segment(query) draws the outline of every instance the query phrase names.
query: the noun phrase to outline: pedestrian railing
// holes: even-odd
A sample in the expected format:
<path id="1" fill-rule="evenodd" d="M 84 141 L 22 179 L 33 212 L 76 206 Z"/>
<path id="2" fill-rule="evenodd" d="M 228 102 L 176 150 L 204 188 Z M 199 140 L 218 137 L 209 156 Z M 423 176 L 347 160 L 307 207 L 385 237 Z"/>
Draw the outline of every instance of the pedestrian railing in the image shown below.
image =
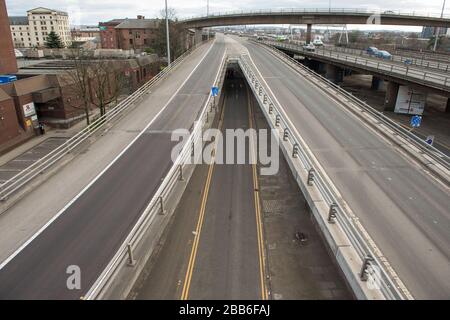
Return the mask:
<path id="1" fill-rule="evenodd" d="M 403 139 L 418 149 L 420 153 L 425 154 L 432 159 L 434 163 L 438 164 L 444 168 L 449 172 L 450 168 L 450 157 L 445 154 L 416 135 L 399 124 L 392 120 L 363 101 L 359 99 L 336 84 L 317 73 L 306 67 L 302 64 L 279 50 L 277 50 L 275 46 L 267 45 L 263 45 L 275 55 L 307 76 L 313 77 L 325 84 L 327 87 L 331 88 L 342 96 L 348 101 L 355 104 L 378 121 L 396 134 L 396 136 Z M 253 42 L 258 44 L 261 42 Z"/>
<path id="2" fill-rule="evenodd" d="M 385 299 L 412 299 L 411 295 L 396 274 L 389 266 L 385 258 L 381 256 L 379 251 L 362 226 L 356 216 L 349 212 L 347 207 L 342 205 L 341 199 L 331 181 L 324 173 L 306 144 L 295 133 L 295 127 L 287 116 L 282 106 L 278 105 L 272 98 L 262 80 L 256 72 L 256 68 L 246 55 L 243 55 L 239 61 L 240 66 L 261 107 L 272 126 L 290 147 L 286 152 L 289 157 L 288 161 L 294 162 L 298 168 L 303 168 L 296 175 L 297 182 L 315 189 L 319 192 L 329 211 L 326 223 L 338 226 L 346 236 L 360 258 L 361 267 L 359 276 L 361 281 L 366 281 L 370 275 Z"/>
<path id="3" fill-rule="evenodd" d="M 192 157 L 197 157 L 202 154 L 194 151 L 202 148 L 203 141 L 202 136 L 205 128 L 211 125 L 213 120 L 210 115 L 212 110 L 218 111 L 218 105 L 216 99 L 211 96 L 209 96 L 196 121 L 190 130 L 190 135 L 168 173 L 162 181 L 152 199 L 129 234 L 105 269 L 85 296 L 84 298 L 90 300 L 97 299 L 101 299 L 108 291 L 118 275 L 126 266 L 133 266 L 136 260 L 142 261 L 141 257 L 136 257 L 137 248 L 142 245 L 144 238 L 158 215 L 166 213 L 166 202 L 170 197 L 176 186 L 184 180 L 183 173 L 188 166 L 198 161 Z M 220 67 L 213 85 L 217 87 L 221 87 L 225 72 L 227 61 L 225 52 Z"/>
<path id="4" fill-rule="evenodd" d="M 414 55 L 409 56 L 405 55 L 395 54 L 389 58 L 389 61 L 418 66 L 420 67 L 434 69 L 439 72 L 448 72 L 450 69 L 450 63 L 441 61 L 430 60 L 422 57 L 420 58 L 414 57 Z M 332 50 L 329 46 L 325 48 L 316 48 L 316 50 L 321 51 L 331 51 L 347 53 L 354 55 L 358 55 L 363 57 L 377 59 L 370 55 L 364 50 L 342 47 L 333 47 Z"/>
<path id="5" fill-rule="evenodd" d="M 358 67 L 399 78 L 400 77 L 406 80 L 427 86 L 431 86 L 446 91 L 450 91 L 450 76 L 443 72 L 437 72 L 433 70 L 423 70 L 415 67 L 411 67 L 390 62 L 389 60 L 366 58 L 362 56 L 349 55 L 344 53 L 334 51 L 325 49 L 320 49 L 316 48 L 315 51 L 309 51 L 302 46 L 295 44 L 265 40 L 260 42 L 279 49 L 290 50 L 310 57 L 325 58 L 330 61 L 356 67 Z"/>
<path id="6" fill-rule="evenodd" d="M 43 172 L 50 168 L 66 155 L 85 142 L 92 136 L 104 128 L 106 124 L 110 123 L 124 113 L 133 106 L 142 101 L 152 88 L 163 79 L 183 61 L 189 55 L 200 45 L 197 45 L 186 52 L 178 58 L 169 66 L 165 68 L 158 74 L 113 108 L 69 139 L 63 144 L 56 148 L 51 152 L 23 170 L 7 181 L 0 185 L 0 201 L 5 201 L 15 192 L 24 186 Z"/>
<path id="7" fill-rule="evenodd" d="M 270 9 L 250 10 L 248 11 L 244 10 L 221 12 L 214 12 L 204 16 L 191 17 L 181 20 L 181 22 L 186 22 L 211 18 L 215 18 L 239 16 L 260 15 L 285 15 L 308 14 L 328 14 L 365 15 L 380 15 L 383 17 L 393 17 L 400 16 L 404 17 L 429 18 L 441 18 L 441 14 L 437 12 L 429 13 L 431 12 L 398 10 L 378 10 L 359 8 L 285 8 L 281 9 Z M 450 15 L 444 15 L 443 19 L 450 19 Z"/>

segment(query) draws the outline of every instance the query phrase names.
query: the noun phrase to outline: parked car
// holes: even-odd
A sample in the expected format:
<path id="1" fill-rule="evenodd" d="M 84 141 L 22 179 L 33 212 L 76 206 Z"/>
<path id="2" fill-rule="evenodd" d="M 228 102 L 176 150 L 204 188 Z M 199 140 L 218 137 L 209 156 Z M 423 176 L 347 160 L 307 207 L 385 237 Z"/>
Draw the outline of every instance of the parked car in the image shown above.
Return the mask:
<path id="1" fill-rule="evenodd" d="M 303 48 L 304 50 L 309 52 L 313 52 L 315 51 L 315 47 L 314 44 L 310 43 L 303 46 Z"/>
<path id="2" fill-rule="evenodd" d="M 404 62 L 405 65 L 412 65 L 413 62 L 412 59 L 405 59 Z"/>
<path id="3" fill-rule="evenodd" d="M 322 46 L 324 45 L 321 39 L 316 39 L 313 41 L 313 45 L 317 47 L 318 46 Z"/>
<path id="4" fill-rule="evenodd" d="M 388 60 L 391 59 L 392 56 L 391 55 L 388 51 L 383 50 L 379 50 L 376 54 L 377 57 L 380 58 Z"/>
<path id="5" fill-rule="evenodd" d="M 369 47 L 369 49 L 368 47 L 366 51 L 367 53 L 367 54 L 371 55 L 375 55 L 377 54 L 379 50 L 375 47 Z"/>

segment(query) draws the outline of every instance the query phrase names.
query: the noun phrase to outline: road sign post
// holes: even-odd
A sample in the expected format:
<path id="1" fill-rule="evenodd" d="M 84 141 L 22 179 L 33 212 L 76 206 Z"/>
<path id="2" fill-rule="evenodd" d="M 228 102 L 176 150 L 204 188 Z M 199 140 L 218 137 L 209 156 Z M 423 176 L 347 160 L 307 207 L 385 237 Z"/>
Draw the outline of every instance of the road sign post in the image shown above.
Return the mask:
<path id="1" fill-rule="evenodd" d="M 425 141 L 427 141 L 425 142 L 431 146 L 433 146 L 434 142 L 435 136 L 431 135 L 427 137 Z"/>
<path id="2" fill-rule="evenodd" d="M 420 127 L 422 119 L 422 117 L 417 115 L 416 115 L 412 117 L 411 120 L 410 124 L 412 128 L 416 128 Z"/>
<path id="3" fill-rule="evenodd" d="M 218 96 L 219 92 L 219 88 L 214 86 L 211 89 L 211 95 L 213 98 L 213 103 L 215 109 L 216 107 L 216 97 Z"/>

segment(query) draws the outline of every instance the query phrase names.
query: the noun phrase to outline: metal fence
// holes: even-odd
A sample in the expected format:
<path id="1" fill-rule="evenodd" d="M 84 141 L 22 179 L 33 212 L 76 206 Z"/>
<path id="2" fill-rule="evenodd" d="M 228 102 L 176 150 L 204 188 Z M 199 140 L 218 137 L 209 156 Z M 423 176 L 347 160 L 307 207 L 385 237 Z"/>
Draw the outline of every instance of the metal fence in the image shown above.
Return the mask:
<path id="1" fill-rule="evenodd" d="M 0 185 L 0 201 L 5 201 L 15 192 L 39 175 L 45 170 L 49 168 L 77 147 L 79 146 L 110 122 L 115 119 L 144 98 L 154 86 L 164 78 L 175 68 L 192 52 L 198 47 L 198 45 L 187 51 L 181 56 L 175 60 L 172 64 L 164 69 L 154 77 L 121 102 L 116 106 L 103 115 L 69 139 L 63 144 L 56 148 L 51 152 L 20 172 L 16 175 L 4 183 Z"/>
<path id="2" fill-rule="evenodd" d="M 149 204 L 113 258 L 84 298 L 90 300 L 99 298 L 114 280 L 122 266 L 133 263 L 134 257 L 133 252 L 141 243 L 146 233 L 152 224 L 155 218 L 159 214 L 163 214 L 165 210 L 165 202 L 169 197 L 176 186 L 183 178 L 183 171 L 187 166 L 192 164 L 193 156 L 199 156 L 193 151 L 202 147 L 202 138 L 204 127 L 212 122 L 209 115 L 212 108 L 218 108 L 214 98 L 210 96 L 202 109 L 200 114 L 195 123 L 192 127 L 190 135 L 168 173 L 165 177 Z M 220 87 L 220 82 L 223 77 L 226 64 L 226 54 L 224 54 L 214 85 Z"/>
<path id="3" fill-rule="evenodd" d="M 410 143 L 422 153 L 427 155 L 435 162 L 445 168 L 447 171 L 450 170 L 450 157 L 448 156 L 413 133 L 407 130 L 399 124 L 389 118 L 366 103 L 359 99 L 329 80 L 306 67 L 296 60 L 276 49 L 276 47 L 268 45 L 264 46 L 278 57 L 296 68 L 304 74 L 314 77 L 327 85 L 344 97 L 350 102 L 354 103 L 368 114 L 375 118 L 379 123 L 384 125 L 391 130 L 396 133 L 397 136 L 402 138 Z"/>
<path id="4" fill-rule="evenodd" d="M 442 72 L 448 72 L 450 69 L 450 63 L 446 62 L 429 60 L 422 57 L 420 58 L 416 58 L 412 55 L 410 56 L 395 54 L 390 57 L 389 61 L 401 63 L 405 64 L 409 62 L 412 65 L 427 68 L 435 69 Z M 364 50 L 356 49 L 341 47 L 335 47 L 332 49 L 328 48 L 319 48 L 319 50 L 324 50 L 340 52 L 367 57 L 368 58 L 374 57 L 370 55 Z"/>
<path id="5" fill-rule="evenodd" d="M 192 20 L 197 20 L 209 18 L 255 15 L 262 15 L 273 14 L 284 15 L 307 14 L 345 14 L 352 15 L 350 14 L 363 15 L 379 15 L 396 17 L 394 16 L 425 18 L 441 18 L 441 14 L 438 12 L 432 12 L 434 13 L 420 11 L 388 10 L 378 10 L 359 8 L 286 8 L 282 9 L 271 9 L 249 10 L 250 11 L 243 10 L 220 12 L 215 12 L 211 13 L 206 16 L 194 16 L 181 20 L 181 22 L 188 22 Z M 450 19 L 450 15 L 444 15 L 443 19 Z"/>
<path id="6" fill-rule="evenodd" d="M 339 202 L 340 197 L 336 194 L 335 189 L 332 184 L 321 171 L 312 154 L 302 140 L 295 136 L 295 128 L 285 113 L 282 107 L 277 105 L 271 98 L 268 92 L 255 72 L 255 68 L 250 61 L 243 56 L 239 61 L 241 67 L 249 84 L 252 88 L 261 106 L 270 120 L 268 119 L 281 134 L 283 140 L 289 142 L 291 149 L 291 156 L 290 160 L 300 165 L 308 175 L 307 181 L 300 181 L 299 183 L 315 186 L 330 210 L 329 223 L 337 223 L 345 234 L 361 259 L 363 273 L 370 269 L 372 277 L 376 277 L 376 280 L 383 295 L 386 299 L 412 299 L 412 297 L 392 270 L 388 270 L 383 258 L 378 255 L 378 250 L 371 245 L 373 242 L 358 221 L 357 217 L 349 214 L 345 208 Z M 299 172 L 298 178 L 303 179 L 304 174 Z M 372 272 L 375 270 L 379 270 L 379 272 Z"/>
<path id="7" fill-rule="evenodd" d="M 320 49 L 316 48 L 315 51 L 309 51 L 301 46 L 295 44 L 264 40 L 260 42 L 274 47 L 300 53 L 310 57 L 328 58 L 328 60 L 348 65 L 362 68 L 399 78 L 400 77 L 410 81 L 438 88 L 446 91 L 450 91 L 450 77 L 444 73 L 440 73 L 429 71 L 425 71 L 421 69 L 393 63 L 385 60 L 368 58 L 341 53 L 325 49 Z"/>

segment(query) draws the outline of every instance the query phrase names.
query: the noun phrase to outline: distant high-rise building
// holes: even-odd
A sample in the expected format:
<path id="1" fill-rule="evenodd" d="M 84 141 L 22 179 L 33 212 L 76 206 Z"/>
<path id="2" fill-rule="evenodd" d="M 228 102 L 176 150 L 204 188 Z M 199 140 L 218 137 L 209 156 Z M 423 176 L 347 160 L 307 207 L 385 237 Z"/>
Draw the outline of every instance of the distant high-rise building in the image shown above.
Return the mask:
<path id="1" fill-rule="evenodd" d="M 422 38 L 432 38 L 436 32 L 435 27 L 423 27 L 423 29 L 421 35 Z M 438 32 L 439 35 L 445 35 L 447 32 L 447 28 L 440 27 L 437 32 Z"/>
<path id="2" fill-rule="evenodd" d="M 13 16 L 9 18 L 11 27 L 10 32 L 12 36 L 15 47 L 19 48 L 40 47 L 44 47 L 49 33 L 53 31 L 58 35 L 65 46 L 71 46 L 71 33 L 69 25 L 69 18 L 66 12 L 40 7 L 27 11 L 27 16 Z"/>
<path id="3" fill-rule="evenodd" d="M 6 7 L 5 0 L 0 0 L 0 62 L 0 74 L 8 74 L 17 72 L 17 63 L 14 50 L 13 44 L 10 33 L 9 28 L 9 22 Z"/>

